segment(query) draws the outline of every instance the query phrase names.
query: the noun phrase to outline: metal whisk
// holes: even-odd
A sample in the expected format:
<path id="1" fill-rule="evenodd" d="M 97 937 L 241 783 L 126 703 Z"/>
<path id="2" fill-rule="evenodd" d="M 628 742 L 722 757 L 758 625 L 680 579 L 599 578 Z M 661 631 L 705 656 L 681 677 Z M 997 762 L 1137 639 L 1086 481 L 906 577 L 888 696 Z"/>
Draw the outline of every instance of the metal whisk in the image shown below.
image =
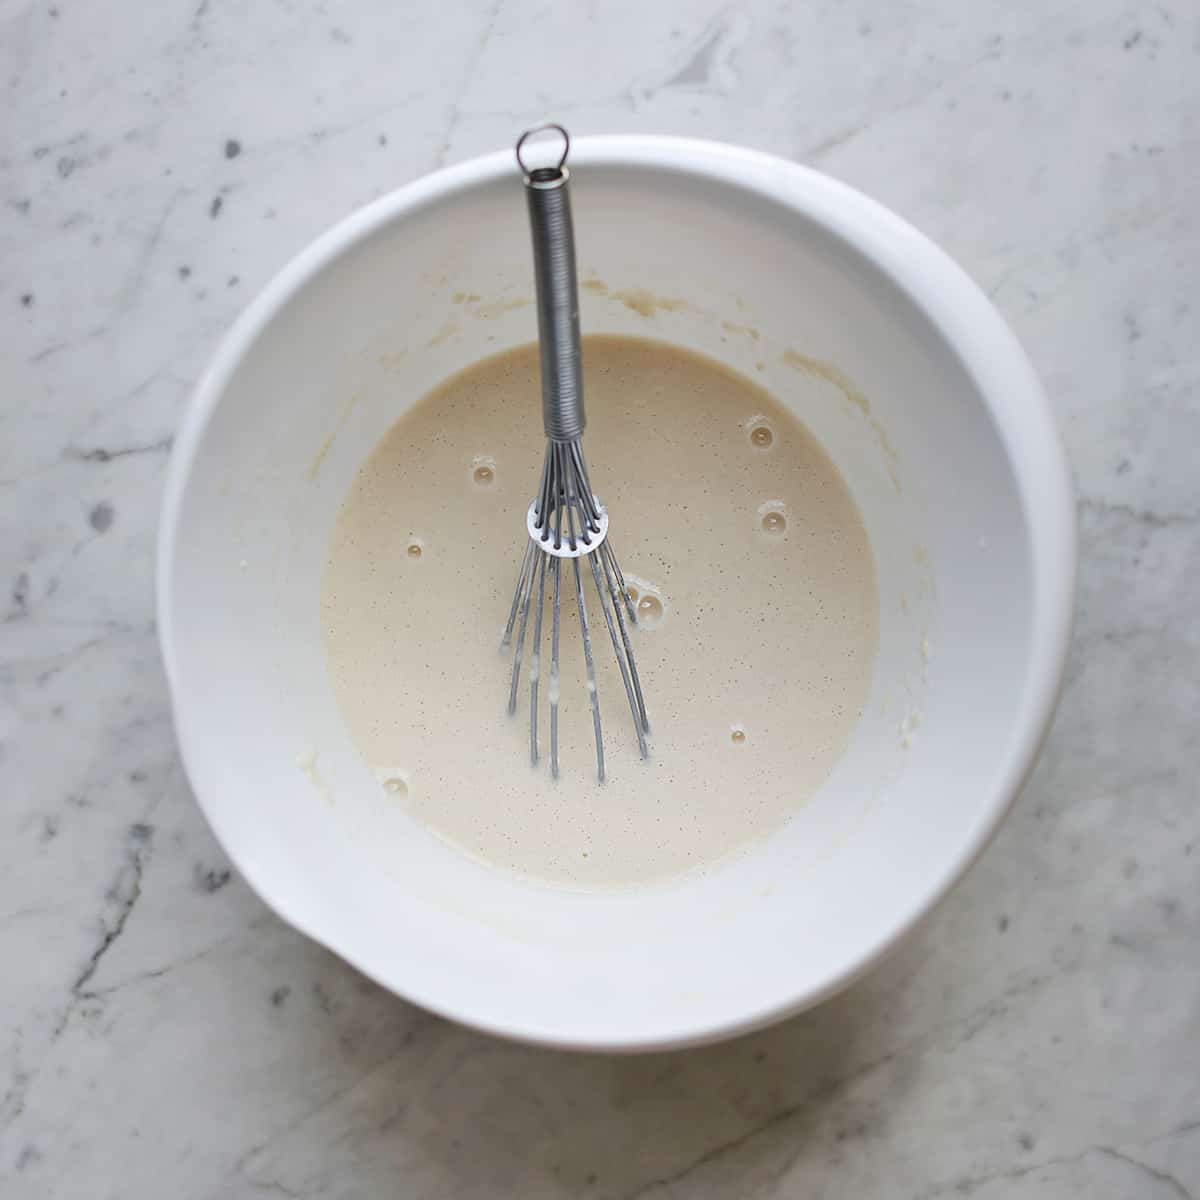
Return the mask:
<path id="1" fill-rule="evenodd" d="M 566 587 L 573 587 L 579 620 L 596 750 L 598 780 L 605 780 L 605 759 L 593 648 L 581 563 L 586 562 L 622 677 L 641 755 L 646 758 L 649 724 L 627 624 L 636 624 L 636 615 L 610 539 L 608 513 L 592 489 L 581 443 L 585 425 L 576 267 L 566 164 L 570 140 L 561 125 L 549 124 L 526 131 L 516 143 L 516 158 L 524 178 L 533 241 L 539 333 L 543 420 L 547 444 L 540 484 L 526 517 L 528 539 L 502 644 L 507 648 L 516 636 L 508 704 L 509 714 L 515 713 L 529 618 L 533 611 L 532 650 L 529 661 L 531 761 L 539 762 L 538 710 L 543 624 L 548 578 L 551 595 L 550 671 L 548 686 L 551 772 L 558 778 L 561 600 L 564 561 L 572 568 Z M 522 157 L 522 149 L 531 135 L 548 130 L 558 132 L 564 144 L 556 166 L 529 168 Z"/>

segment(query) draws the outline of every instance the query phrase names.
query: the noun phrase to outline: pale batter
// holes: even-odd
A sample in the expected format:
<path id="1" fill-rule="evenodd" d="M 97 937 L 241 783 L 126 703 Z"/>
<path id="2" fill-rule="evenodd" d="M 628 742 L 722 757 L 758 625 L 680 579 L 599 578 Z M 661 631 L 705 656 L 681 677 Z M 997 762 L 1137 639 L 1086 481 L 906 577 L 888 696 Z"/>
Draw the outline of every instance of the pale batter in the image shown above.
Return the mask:
<path id="1" fill-rule="evenodd" d="M 330 676 L 349 731 L 380 779 L 379 804 L 401 804 L 432 831 L 482 861 L 541 880 L 599 888 L 658 880 L 709 864 L 774 830 L 822 783 L 844 747 L 866 701 L 876 652 L 878 601 L 870 546 L 857 510 L 836 468 L 805 428 L 761 388 L 707 359 L 659 342 L 594 336 L 583 343 L 590 477 L 611 515 L 611 535 L 644 620 L 633 640 L 653 732 L 650 762 L 639 760 L 625 694 L 606 632 L 593 626 L 609 778 L 599 786 L 574 604 L 563 604 L 560 780 L 528 762 L 528 686 L 523 682 L 516 717 L 505 714 L 510 662 L 498 649 L 524 546 L 524 518 L 544 458 L 537 348 L 532 345 L 485 360 L 451 378 L 399 419 L 360 471 L 340 512 L 325 574 L 322 609 Z"/>

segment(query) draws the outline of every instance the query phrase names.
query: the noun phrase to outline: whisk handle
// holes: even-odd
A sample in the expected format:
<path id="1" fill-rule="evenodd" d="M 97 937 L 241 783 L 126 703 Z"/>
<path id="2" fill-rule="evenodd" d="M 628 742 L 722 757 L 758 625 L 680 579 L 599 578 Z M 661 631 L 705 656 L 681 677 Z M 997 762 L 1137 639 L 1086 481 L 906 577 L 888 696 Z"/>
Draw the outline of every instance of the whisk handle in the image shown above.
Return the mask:
<path id="1" fill-rule="evenodd" d="M 538 320 L 544 428 L 547 439 L 562 442 L 578 439 L 584 431 L 585 425 L 577 276 L 566 161 L 569 142 L 561 126 L 551 125 L 528 131 L 517 143 L 517 160 L 523 172 L 533 244 Z M 543 129 L 554 129 L 563 136 L 564 147 L 558 165 L 530 169 L 520 156 L 526 138 Z"/>

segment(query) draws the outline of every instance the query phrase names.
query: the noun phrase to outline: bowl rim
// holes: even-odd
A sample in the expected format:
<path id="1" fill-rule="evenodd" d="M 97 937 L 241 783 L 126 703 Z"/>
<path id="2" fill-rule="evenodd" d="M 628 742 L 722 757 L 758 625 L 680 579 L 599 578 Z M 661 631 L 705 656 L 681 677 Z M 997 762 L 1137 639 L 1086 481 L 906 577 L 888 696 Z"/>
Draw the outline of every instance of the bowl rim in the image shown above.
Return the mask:
<path id="1" fill-rule="evenodd" d="M 995 790 L 980 800 L 978 818 L 958 852 L 941 866 L 921 901 L 902 913 L 837 974 L 754 1010 L 731 1013 L 723 1022 L 634 1036 L 585 1030 L 569 1033 L 488 1019 L 486 1000 L 475 1009 L 409 988 L 336 945 L 336 939 L 287 911 L 198 790 L 193 793 L 219 844 L 261 900 L 280 918 L 340 957 L 380 986 L 436 1014 L 489 1034 L 550 1048 L 636 1053 L 700 1045 L 754 1031 L 822 1002 L 873 968 L 937 906 L 988 844 L 1038 758 L 1062 687 L 1073 627 L 1077 563 L 1077 531 L 1070 471 L 1050 404 L 1024 351 L 996 307 L 944 250 L 888 209 L 851 187 L 808 167 L 763 152 L 719 142 L 654 135 L 604 135 L 572 140 L 574 167 L 630 168 L 680 173 L 782 203 L 861 253 L 930 321 L 975 381 L 1011 465 L 1031 544 L 1032 630 L 1025 687 Z M 156 611 L 159 640 L 180 757 L 189 779 L 200 752 L 189 735 L 175 646 L 173 579 L 181 505 L 203 435 L 236 368 L 270 322 L 318 273 L 365 238 L 431 203 L 514 174 L 512 150 L 500 150 L 421 176 L 351 213 L 304 248 L 267 283 L 223 336 L 193 391 L 174 441 L 166 475 L 156 549 Z"/>

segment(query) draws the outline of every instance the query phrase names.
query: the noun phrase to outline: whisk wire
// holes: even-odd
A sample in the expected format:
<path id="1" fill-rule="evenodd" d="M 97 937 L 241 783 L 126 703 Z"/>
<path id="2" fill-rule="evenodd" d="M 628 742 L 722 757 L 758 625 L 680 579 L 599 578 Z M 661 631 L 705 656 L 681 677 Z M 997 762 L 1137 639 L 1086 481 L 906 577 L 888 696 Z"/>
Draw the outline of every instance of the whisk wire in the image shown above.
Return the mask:
<path id="1" fill-rule="evenodd" d="M 571 559 L 574 570 L 575 586 L 586 672 L 586 687 L 591 704 L 597 760 L 597 775 L 600 782 L 605 781 L 605 762 L 598 692 L 587 610 L 578 557 Z M 568 508 L 568 515 L 572 544 L 574 544 L 576 534 L 574 509 Z"/>
<path id="2" fill-rule="evenodd" d="M 599 511 L 596 499 L 592 489 L 580 442 L 574 441 L 568 444 L 568 450 L 580 487 L 582 506 L 588 528 L 593 532 L 599 532 Z"/>
<path id="3" fill-rule="evenodd" d="M 598 554 L 610 595 L 624 653 L 623 657 L 614 640 L 614 649 L 617 653 L 630 702 L 638 737 L 640 753 L 643 758 L 648 757 L 646 737 L 650 730 L 643 692 L 627 627 L 622 610 L 622 600 L 628 611 L 630 621 L 636 624 L 636 616 L 613 551 L 606 541 Z M 599 574 L 597 570 L 597 587 L 599 588 Z"/>
<path id="4" fill-rule="evenodd" d="M 521 592 L 520 615 L 511 679 L 508 709 L 509 715 L 515 713 L 518 687 L 523 655 L 535 571 L 531 561 L 529 568 L 522 570 L 522 577 L 518 585 Z"/>
<path id="5" fill-rule="evenodd" d="M 553 556 L 551 567 L 553 579 L 552 628 L 552 652 L 550 685 L 549 689 L 551 738 L 551 766 L 553 778 L 557 779 L 559 774 L 558 741 L 558 724 L 560 691 L 559 670 L 561 559 Z"/>
<path id="6" fill-rule="evenodd" d="M 631 624 L 637 625 L 636 609 L 630 597 L 629 590 L 611 543 L 611 538 L 607 538 L 603 550 L 607 563 L 610 568 L 615 579 L 618 591 Z"/>
<path id="7" fill-rule="evenodd" d="M 629 652 L 628 639 L 624 640 L 624 654 L 618 636 L 613 611 L 621 617 L 615 596 L 610 597 L 602 581 L 600 566 L 597 562 L 598 554 L 593 554 L 588 557 L 601 611 L 604 617 L 621 674 L 635 729 L 641 756 L 647 758 L 647 748 L 642 723 L 626 657 Z"/>
<path id="8" fill-rule="evenodd" d="M 531 541 L 527 543 L 526 549 L 519 572 L 518 580 L 511 609 L 502 639 L 501 648 L 507 648 L 511 643 L 512 635 L 520 603 L 525 575 L 530 568 L 535 550 L 535 544 Z"/>
<path id="9" fill-rule="evenodd" d="M 541 668 L 541 645 L 545 598 L 546 555 L 540 554 L 537 570 L 538 574 L 537 601 L 533 639 L 533 650 L 530 663 L 530 736 L 531 764 L 536 765 L 538 761 L 538 697 Z"/>

